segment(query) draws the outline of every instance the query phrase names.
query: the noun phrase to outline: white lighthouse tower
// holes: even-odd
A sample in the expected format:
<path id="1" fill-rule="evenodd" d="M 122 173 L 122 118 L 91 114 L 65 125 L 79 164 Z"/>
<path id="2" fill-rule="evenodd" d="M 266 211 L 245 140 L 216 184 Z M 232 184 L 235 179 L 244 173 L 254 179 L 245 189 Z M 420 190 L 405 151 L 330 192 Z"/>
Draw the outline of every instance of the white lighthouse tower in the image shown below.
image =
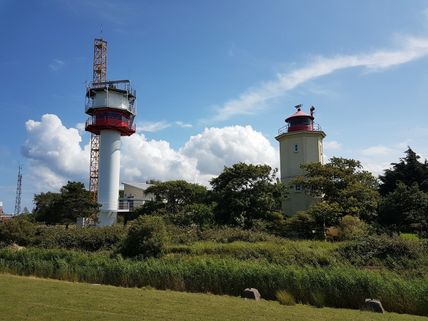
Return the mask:
<path id="1" fill-rule="evenodd" d="M 280 169 L 281 181 L 289 187 L 289 194 L 283 205 L 283 211 L 288 216 L 294 215 L 299 211 L 307 210 L 316 200 L 305 192 L 302 187 L 298 185 L 290 186 L 290 181 L 295 177 L 304 175 L 304 171 L 299 167 L 303 164 L 315 163 L 316 162 L 323 163 L 323 139 L 326 135 L 318 125 L 314 124 L 314 107 L 310 107 L 310 114 L 304 113 L 301 109 L 302 105 L 296 105 L 297 111 L 285 120 L 287 125 L 279 129 L 277 139 L 280 145 Z"/>
<path id="2" fill-rule="evenodd" d="M 117 220 L 119 189 L 120 158 L 121 136 L 129 136 L 135 133 L 135 129 L 134 118 L 136 114 L 135 106 L 136 92 L 132 88 L 129 80 L 120 80 L 116 81 L 96 82 L 90 84 L 87 89 L 86 94 L 87 99 L 85 112 L 90 116 L 86 123 L 85 130 L 99 136 L 99 172 L 97 200 L 101 205 L 100 212 L 98 218 L 98 226 L 109 226 L 115 224 Z"/>

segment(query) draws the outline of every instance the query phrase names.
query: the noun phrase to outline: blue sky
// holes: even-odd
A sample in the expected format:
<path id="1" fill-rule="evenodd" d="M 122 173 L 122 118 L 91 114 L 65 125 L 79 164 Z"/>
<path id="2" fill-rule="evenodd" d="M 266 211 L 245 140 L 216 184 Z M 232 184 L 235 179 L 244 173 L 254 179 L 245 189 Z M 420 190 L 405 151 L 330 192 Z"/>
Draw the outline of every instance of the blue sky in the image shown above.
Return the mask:
<path id="1" fill-rule="evenodd" d="M 424 1 L 338 1 L 237 0 L 225 1 L 132 1 L 64 0 L 16 1 L 0 0 L 0 76 L 2 124 L 0 128 L 0 198 L 7 212 L 13 212 L 18 164 L 23 166 L 23 206 L 31 208 L 34 193 L 57 189 L 68 180 L 88 181 L 88 134 L 83 131 L 85 81 L 91 81 L 93 38 L 103 36 L 108 42 L 108 79 L 131 79 L 138 96 L 137 135 L 123 139 L 121 181 L 143 181 L 148 178 L 168 179 L 181 178 L 205 184 L 224 167 L 239 161 L 263 163 L 278 166 L 278 146 L 274 137 L 297 103 L 316 106 L 316 120 L 326 132 L 325 147 L 327 156 L 353 157 L 362 161 L 366 169 L 378 174 L 392 162 L 396 162 L 408 145 L 424 157 L 428 157 L 428 126 L 426 121 L 428 94 L 428 4 Z"/>

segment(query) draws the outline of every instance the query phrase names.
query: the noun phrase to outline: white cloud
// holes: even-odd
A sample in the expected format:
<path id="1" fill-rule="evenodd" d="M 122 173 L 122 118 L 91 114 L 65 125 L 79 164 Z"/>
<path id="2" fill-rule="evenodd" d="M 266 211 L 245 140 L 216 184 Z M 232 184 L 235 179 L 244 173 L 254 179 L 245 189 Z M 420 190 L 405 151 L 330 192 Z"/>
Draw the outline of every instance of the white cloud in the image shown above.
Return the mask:
<path id="1" fill-rule="evenodd" d="M 171 127 L 171 124 L 165 121 L 152 122 L 148 121 L 144 121 L 137 124 L 137 130 L 140 132 L 156 132 L 160 131 L 169 127 Z"/>
<path id="2" fill-rule="evenodd" d="M 176 121 L 175 124 L 181 128 L 192 128 L 192 124 L 188 123 L 185 123 L 181 121 Z"/>
<path id="3" fill-rule="evenodd" d="M 394 152 L 394 149 L 391 148 L 386 146 L 378 145 L 379 146 L 374 146 L 364 149 L 361 151 L 362 155 L 367 156 L 381 156 L 388 155 Z"/>
<path id="4" fill-rule="evenodd" d="M 159 140 L 148 140 L 143 134 L 137 133 L 130 137 L 122 137 L 121 170 L 121 181 L 139 181 L 143 182 L 149 179 L 169 180 L 174 179 L 184 179 L 190 182 L 196 182 L 207 185 L 210 179 L 220 173 L 224 166 L 229 166 L 237 162 L 258 163 L 266 163 L 278 168 L 279 157 L 277 151 L 263 134 L 254 130 L 251 126 L 232 126 L 223 128 L 207 128 L 201 133 L 192 137 L 178 150 L 173 149 L 167 141 Z M 78 180 L 87 183 L 89 172 L 89 145 L 82 146 L 82 138 L 80 132 L 74 128 L 66 128 L 58 117 L 54 115 L 47 114 L 42 116 L 41 121 L 30 120 L 25 123 L 28 137 L 23 147 L 23 155 L 29 159 L 29 169 L 33 178 L 33 183 L 37 192 L 49 190 L 56 190 L 69 180 Z"/>
<path id="5" fill-rule="evenodd" d="M 239 161 L 250 163 L 266 163 L 274 167 L 278 167 L 279 158 L 277 151 L 263 134 L 254 130 L 251 126 L 232 126 L 221 128 L 207 128 L 200 134 L 191 137 L 186 143 L 180 151 L 186 156 L 197 159 L 197 168 L 202 175 L 217 175 L 222 171 L 224 166 L 230 166 Z"/>
<path id="6" fill-rule="evenodd" d="M 236 98 L 228 101 L 217 109 L 216 114 L 213 119 L 217 121 L 226 120 L 238 115 L 252 114 L 264 107 L 267 102 L 271 100 L 284 95 L 290 90 L 306 82 L 319 77 L 327 75 L 339 70 L 357 67 L 362 67 L 370 71 L 377 71 L 400 65 L 420 58 L 428 55 L 428 38 L 403 37 L 399 39 L 399 45 L 398 49 L 388 50 L 379 50 L 368 54 L 348 55 L 338 55 L 331 57 L 320 57 L 316 58 L 306 66 L 287 73 L 278 74 L 277 79 L 262 83 L 259 85 L 248 89 Z"/>
<path id="7" fill-rule="evenodd" d="M 324 149 L 329 151 L 333 150 L 337 150 L 341 149 L 341 144 L 339 142 L 332 140 L 334 141 L 326 141 L 323 143 L 324 147 Z"/>
<path id="8" fill-rule="evenodd" d="M 46 114 L 42 116 L 41 121 L 29 120 L 25 123 L 28 137 L 22 148 L 23 155 L 29 159 L 29 164 L 31 171 L 38 186 L 42 186 L 50 188 L 57 189 L 63 185 L 69 179 L 76 179 L 80 178 L 88 172 L 89 166 L 89 145 L 81 147 L 81 137 L 78 130 L 74 128 L 66 128 L 58 117 L 52 114 Z"/>
<path id="9" fill-rule="evenodd" d="M 55 72 L 58 71 L 64 67 L 65 63 L 63 60 L 57 59 L 53 59 L 49 65 L 50 70 Z"/>

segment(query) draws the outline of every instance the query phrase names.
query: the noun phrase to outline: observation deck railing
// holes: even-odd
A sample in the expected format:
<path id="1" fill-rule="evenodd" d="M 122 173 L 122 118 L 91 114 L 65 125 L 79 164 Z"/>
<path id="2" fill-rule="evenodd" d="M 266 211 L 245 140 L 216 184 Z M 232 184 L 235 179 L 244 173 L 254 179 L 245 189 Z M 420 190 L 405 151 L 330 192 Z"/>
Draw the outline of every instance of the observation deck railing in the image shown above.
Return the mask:
<path id="1" fill-rule="evenodd" d="M 278 129 L 278 135 L 280 135 L 284 133 L 287 133 L 290 126 L 289 124 L 286 125 Z M 312 126 L 311 132 L 312 131 L 322 131 L 322 129 L 320 125 L 316 123 L 315 122 Z"/>

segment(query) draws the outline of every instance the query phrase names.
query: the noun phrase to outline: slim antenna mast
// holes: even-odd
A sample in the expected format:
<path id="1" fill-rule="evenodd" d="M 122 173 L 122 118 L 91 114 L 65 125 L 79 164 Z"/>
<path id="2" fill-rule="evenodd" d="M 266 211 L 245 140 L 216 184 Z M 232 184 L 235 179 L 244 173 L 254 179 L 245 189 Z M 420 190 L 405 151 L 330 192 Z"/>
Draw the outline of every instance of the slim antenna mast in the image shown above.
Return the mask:
<path id="1" fill-rule="evenodd" d="M 94 39 L 94 49 L 93 72 L 93 84 L 101 83 L 106 81 L 107 77 L 107 41 L 100 39 Z M 94 200 L 97 200 L 98 187 L 99 175 L 99 135 L 91 134 L 91 140 L 90 163 L 90 171 L 89 190 L 92 194 Z"/>
<path id="2" fill-rule="evenodd" d="M 22 185 L 22 172 L 21 174 L 22 167 L 23 166 L 19 165 L 18 170 L 17 186 L 16 193 L 15 206 L 14 215 L 19 215 L 21 212 L 21 203 Z"/>

